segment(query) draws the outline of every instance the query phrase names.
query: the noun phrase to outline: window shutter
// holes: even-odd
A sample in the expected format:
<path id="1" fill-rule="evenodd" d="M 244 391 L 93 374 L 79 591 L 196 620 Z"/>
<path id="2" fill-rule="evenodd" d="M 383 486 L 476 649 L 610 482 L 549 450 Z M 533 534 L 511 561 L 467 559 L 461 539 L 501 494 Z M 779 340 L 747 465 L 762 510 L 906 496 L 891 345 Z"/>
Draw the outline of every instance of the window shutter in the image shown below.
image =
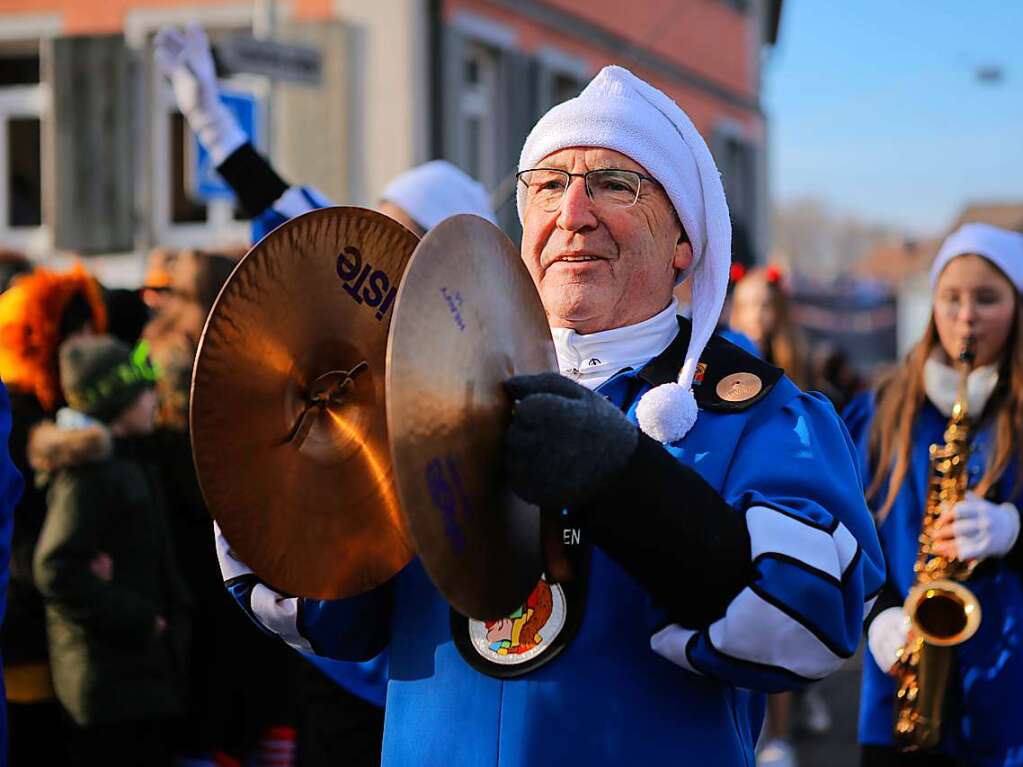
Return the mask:
<path id="1" fill-rule="evenodd" d="M 131 127 L 133 90 L 130 75 L 130 54 L 121 35 L 56 38 L 52 43 L 54 195 L 54 240 L 56 248 L 88 253 L 101 253 L 131 250 L 133 246 L 133 190 L 132 159 L 134 152 Z"/>
<path id="2" fill-rule="evenodd" d="M 538 64 L 530 57 L 513 49 L 502 52 L 499 67 L 499 94 L 498 103 L 501 109 L 498 119 L 498 188 L 494 192 L 503 199 L 494 200 L 499 224 L 515 240 L 521 239 L 521 231 L 516 208 L 514 175 L 525 139 L 537 118 Z"/>

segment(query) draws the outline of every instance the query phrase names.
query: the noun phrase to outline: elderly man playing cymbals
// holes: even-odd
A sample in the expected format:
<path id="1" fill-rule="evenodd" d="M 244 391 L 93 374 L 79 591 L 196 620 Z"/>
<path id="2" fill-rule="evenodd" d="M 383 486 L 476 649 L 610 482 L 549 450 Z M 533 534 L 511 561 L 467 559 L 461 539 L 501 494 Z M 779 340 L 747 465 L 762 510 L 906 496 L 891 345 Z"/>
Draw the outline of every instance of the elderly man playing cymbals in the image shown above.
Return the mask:
<path id="1" fill-rule="evenodd" d="M 561 510 L 581 532 L 573 580 L 563 586 L 542 581 L 521 607 L 503 620 L 480 622 L 453 614 L 416 560 L 378 589 L 348 600 L 297 599 L 271 626 L 298 647 L 337 658 L 360 660 L 389 647 L 390 659 L 383 765 L 452 765 L 751 764 L 766 693 L 797 688 L 834 672 L 856 650 L 863 620 L 885 578 L 880 546 L 862 496 L 848 436 L 827 400 L 801 392 L 779 371 L 712 334 L 725 295 L 730 258 L 730 223 L 719 174 L 703 140 L 677 103 L 622 68 L 603 69 L 579 96 L 548 111 L 528 136 L 520 160 L 518 208 L 523 226 L 522 256 L 541 298 L 553 334 L 561 372 L 512 378 L 505 384 L 515 404 L 505 443 L 506 474 L 518 496 L 545 509 Z M 692 279 L 692 321 L 678 318 L 672 290 L 684 278 Z M 236 567 L 225 544 L 220 548 L 226 573 Z"/>

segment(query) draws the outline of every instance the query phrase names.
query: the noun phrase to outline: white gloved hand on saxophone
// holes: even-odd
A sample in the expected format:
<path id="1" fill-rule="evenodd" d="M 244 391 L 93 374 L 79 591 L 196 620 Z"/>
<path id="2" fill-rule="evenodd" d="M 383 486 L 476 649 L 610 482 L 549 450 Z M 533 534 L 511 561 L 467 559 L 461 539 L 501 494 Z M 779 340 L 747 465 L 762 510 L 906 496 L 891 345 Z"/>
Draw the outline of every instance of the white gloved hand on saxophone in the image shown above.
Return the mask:
<path id="1" fill-rule="evenodd" d="M 934 552 L 946 557 L 955 557 L 962 561 L 1004 556 L 1014 547 L 1020 528 L 1020 515 L 1016 507 L 1010 503 L 997 504 L 968 492 L 965 499 L 942 513 L 938 520 L 938 526 L 934 534 Z"/>

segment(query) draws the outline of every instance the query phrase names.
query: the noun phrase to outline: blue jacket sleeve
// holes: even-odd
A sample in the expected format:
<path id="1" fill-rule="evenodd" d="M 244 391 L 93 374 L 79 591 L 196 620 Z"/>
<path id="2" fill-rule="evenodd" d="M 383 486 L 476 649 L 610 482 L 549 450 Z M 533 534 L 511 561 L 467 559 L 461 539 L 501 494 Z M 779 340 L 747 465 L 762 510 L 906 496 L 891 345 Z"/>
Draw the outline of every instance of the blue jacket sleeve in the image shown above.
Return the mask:
<path id="1" fill-rule="evenodd" d="M 744 512 L 750 536 L 752 572 L 747 586 L 729 603 L 724 616 L 704 628 L 688 629 L 671 623 L 652 636 L 654 651 L 697 673 L 721 679 L 739 687 L 772 692 L 798 688 L 832 673 L 856 651 L 864 618 L 884 583 L 884 565 L 874 525 L 865 503 L 851 439 L 830 404 L 821 395 L 800 393 L 759 421 L 753 416 L 739 442 L 722 491 L 730 506 Z"/>
<path id="2" fill-rule="evenodd" d="M 869 439 L 869 433 L 875 409 L 875 393 L 867 391 L 858 395 L 851 400 L 842 412 L 842 418 L 853 442 L 861 475 L 865 482 L 869 479 L 869 469 L 866 464 L 866 452 L 865 448 Z"/>
<path id="3" fill-rule="evenodd" d="M 257 152 L 251 143 L 245 143 L 237 149 L 216 168 L 218 172 L 235 194 L 242 211 L 252 220 L 252 243 L 257 242 L 274 229 L 297 215 L 333 204 L 323 195 L 312 187 L 293 187 L 281 178 L 268 160 Z"/>

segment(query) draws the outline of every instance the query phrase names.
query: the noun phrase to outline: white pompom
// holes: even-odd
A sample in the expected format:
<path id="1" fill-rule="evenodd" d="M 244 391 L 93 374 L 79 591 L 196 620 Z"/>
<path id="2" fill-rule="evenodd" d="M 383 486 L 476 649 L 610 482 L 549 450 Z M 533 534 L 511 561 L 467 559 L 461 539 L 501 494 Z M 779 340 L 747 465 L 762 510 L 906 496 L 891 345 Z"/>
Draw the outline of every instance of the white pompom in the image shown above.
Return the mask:
<path id="1" fill-rule="evenodd" d="M 642 396 L 636 410 L 637 419 L 641 430 L 653 439 L 663 443 L 674 442 L 684 437 L 696 422 L 698 411 L 697 403 L 691 390 L 677 383 L 669 383 L 654 387 Z"/>

